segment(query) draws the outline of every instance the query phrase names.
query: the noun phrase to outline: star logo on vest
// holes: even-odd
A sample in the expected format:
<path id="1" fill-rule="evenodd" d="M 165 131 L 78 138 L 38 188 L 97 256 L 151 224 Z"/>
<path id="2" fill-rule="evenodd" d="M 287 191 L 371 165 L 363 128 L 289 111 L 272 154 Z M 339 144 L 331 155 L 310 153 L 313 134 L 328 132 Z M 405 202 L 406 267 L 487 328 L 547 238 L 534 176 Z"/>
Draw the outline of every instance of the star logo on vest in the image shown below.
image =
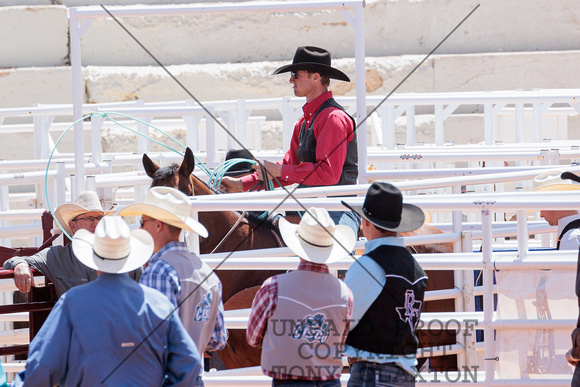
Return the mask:
<path id="1" fill-rule="evenodd" d="M 324 315 L 321 314 L 307 316 L 299 322 L 295 328 L 291 337 L 294 339 L 305 339 L 309 342 L 317 341 L 323 343 L 329 338 L 329 326 Z"/>
<path id="2" fill-rule="evenodd" d="M 415 298 L 414 292 L 412 289 L 408 289 L 405 294 L 405 305 L 402 307 L 396 307 L 397 312 L 401 320 L 408 323 L 412 332 L 414 332 L 419 319 L 422 303 L 421 301 L 416 301 Z"/>
<path id="3" fill-rule="evenodd" d="M 210 312 L 211 300 L 211 293 L 209 292 L 203 296 L 202 300 L 196 307 L 196 308 L 194 316 L 194 321 L 198 322 L 201 321 L 208 321 Z"/>

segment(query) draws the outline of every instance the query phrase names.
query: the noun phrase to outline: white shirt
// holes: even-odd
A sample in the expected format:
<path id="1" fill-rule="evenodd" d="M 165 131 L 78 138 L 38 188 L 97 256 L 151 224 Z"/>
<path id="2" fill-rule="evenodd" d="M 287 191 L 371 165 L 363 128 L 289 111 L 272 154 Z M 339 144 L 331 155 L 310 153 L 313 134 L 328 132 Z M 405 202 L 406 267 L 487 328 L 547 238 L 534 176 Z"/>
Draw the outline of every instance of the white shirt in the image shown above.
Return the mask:
<path id="1" fill-rule="evenodd" d="M 559 250 L 578 250 L 580 247 L 580 229 L 577 228 L 570 230 L 564 235 L 562 237 Z M 580 218 L 580 213 L 578 214 L 565 217 L 558 220 L 558 227 L 557 236 L 559 237 L 566 225 L 575 220 Z"/>

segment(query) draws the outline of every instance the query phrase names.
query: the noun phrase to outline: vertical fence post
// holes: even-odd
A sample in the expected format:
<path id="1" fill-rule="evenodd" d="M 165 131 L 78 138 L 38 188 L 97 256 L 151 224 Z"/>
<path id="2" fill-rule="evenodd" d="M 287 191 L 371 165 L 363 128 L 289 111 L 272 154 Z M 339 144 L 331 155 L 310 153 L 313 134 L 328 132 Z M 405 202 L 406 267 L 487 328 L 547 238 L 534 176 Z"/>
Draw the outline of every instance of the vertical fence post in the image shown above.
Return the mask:
<path id="1" fill-rule="evenodd" d="M 101 132 L 102 126 L 104 122 L 104 117 L 92 115 L 91 118 L 91 135 L 92 159 L 94 163 L 100 163 L 102 160 L 102 139 Z"/>
<path id="2" fill-rule="evenodd" d="M 444 146 L 444 122 L 443 105 L 434 105 L 435 119 L 435 146 Z"/>
<path id="3" fill-rule="evenodd" d="M 416 146 L 416 136 L 415 113 L 415 105 L 409 105 L 406 110 L 407 124 L 407 129 L 406 133 L 407 137 L 407 146 Z"/>
<path id="4" fill-rule="evenodd" d="M 9 199 L 9 185 L 0 185 L 0 211 L 3 212 L 10 210 Z M 0 239 L 1 245 L 7 247 L 11 247 L 11 240 L 8 238 L 4 239 Z M 6 220 L 4 221 L 0 221 L 0 226 L 10 226 L 10 220 Z M 9 172 L 6 170 L 0 170 L 0 174 L 4 174 Z"/>
<path id="5" fill-rule="evenodd" d="M 495 358 L 494 331 L 491 325 L 493 320 L 494 312 L 493 275 L 494 275 L 492 257 L 493 259 L 492 248 L 492 219 L 490 210 L 484 206 L 481 213 L 482 215 L 482 232 L 483 278 L 483 301 L 484 323 L 484 351 L 485 381 L 486 385 L 491 385 L 495 376 Z"/>
<path id="6" fill-rule="evenodd" d="M 212 119 L 210 115 L 206 114 L 205 116 L 206 126 L 206 165 L 211 168 L 216 166 L 216 133 L 215 128 L 216 122 Z M 207 109 L 212 116 L 216 118 L 215 112 L 215 108 L 212 106 L 206 106 Z"/>
<path id="7" fill-rule="evenodd" d="M 484 141 L 486 146 L 490 146 L 493 145 L 494 134 L 493 131 L 493 104 L 484 104 Z"/>
<path id="8" fill-rule="evenodd" d="M 523 103 L 515 103 L 515 143 L 521 143 L 525 142 L 524 135 L 524 107 Z"/>

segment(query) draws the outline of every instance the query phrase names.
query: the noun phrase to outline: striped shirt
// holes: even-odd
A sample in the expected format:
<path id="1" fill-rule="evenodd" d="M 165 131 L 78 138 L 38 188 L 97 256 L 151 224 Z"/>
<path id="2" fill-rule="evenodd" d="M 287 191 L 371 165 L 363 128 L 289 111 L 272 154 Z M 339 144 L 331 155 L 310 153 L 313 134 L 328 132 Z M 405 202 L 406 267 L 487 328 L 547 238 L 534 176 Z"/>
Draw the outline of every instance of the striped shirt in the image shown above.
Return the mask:
<path id="1" fill-rule="evenodd" d="M 178 299 L 181 288 L 179 277 L 175 269 L 166 262 L 159 258 L 168 252 L 175 251 L 189 252 L 186 244 L 182 242 L 170 242 L 158 251 L 149 261 L 149 265 L 145 270 L 141 278 L 140 283 L 149 287 L 154 288 L 167 296 L 176 309 L 178 306 Z M 223 305 L 220 301 L 220 305 L 211 339 L 206 347 L 206 350 L 221 350 L 226 346 L 227 337 L 224 320 L 224 314 Z M 219 285 L 221 295 L 221 282 Z"/>

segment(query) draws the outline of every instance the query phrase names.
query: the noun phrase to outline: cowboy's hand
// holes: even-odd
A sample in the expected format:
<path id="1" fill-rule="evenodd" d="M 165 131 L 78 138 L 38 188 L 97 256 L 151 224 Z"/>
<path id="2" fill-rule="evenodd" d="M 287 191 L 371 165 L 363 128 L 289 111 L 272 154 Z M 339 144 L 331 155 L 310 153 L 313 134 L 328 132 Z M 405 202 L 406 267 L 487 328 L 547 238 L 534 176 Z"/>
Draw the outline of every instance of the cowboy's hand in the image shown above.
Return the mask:
<path id="1" fill-rule="evenodd" d="M 28 264 L 24 262 L 22 262 L 15 266 L 14 271 L 14 282 L 19 291 L 24 293 L 28 293 L 33 285 L 34 287 L 34 281 L 32 273 L 30 268 Z"/>
<path id="2" fill-rule="evenodd" d="M 570 349 L 566 354 L 566 359 L 570 365 L 575 366 L 579 364 L 580 363 L 580 359 L 577 359 L 572 356 L 572 349 Z"/>
<path id="3" fill-rule="evenodd" d="M 240 178 L 233 178 L 228 176 L 224 176 L 221 181 L 221 184 L 220 188 L 222 192 L 230 193 L 243 192 L 243 185 Z"/>
<path id="4" fill-rule="evenodd" d="M 253 169 L 257 170 L 258 179 L 263 181 L 264 178 L 260 164 L 267 170 L 267 174 L 266 178 L 270 179 L 274 177 L 280 177 L 282 173 L 282 165 L 265 160 L 263 160 L 258 164 L 253 165 Z"/>

